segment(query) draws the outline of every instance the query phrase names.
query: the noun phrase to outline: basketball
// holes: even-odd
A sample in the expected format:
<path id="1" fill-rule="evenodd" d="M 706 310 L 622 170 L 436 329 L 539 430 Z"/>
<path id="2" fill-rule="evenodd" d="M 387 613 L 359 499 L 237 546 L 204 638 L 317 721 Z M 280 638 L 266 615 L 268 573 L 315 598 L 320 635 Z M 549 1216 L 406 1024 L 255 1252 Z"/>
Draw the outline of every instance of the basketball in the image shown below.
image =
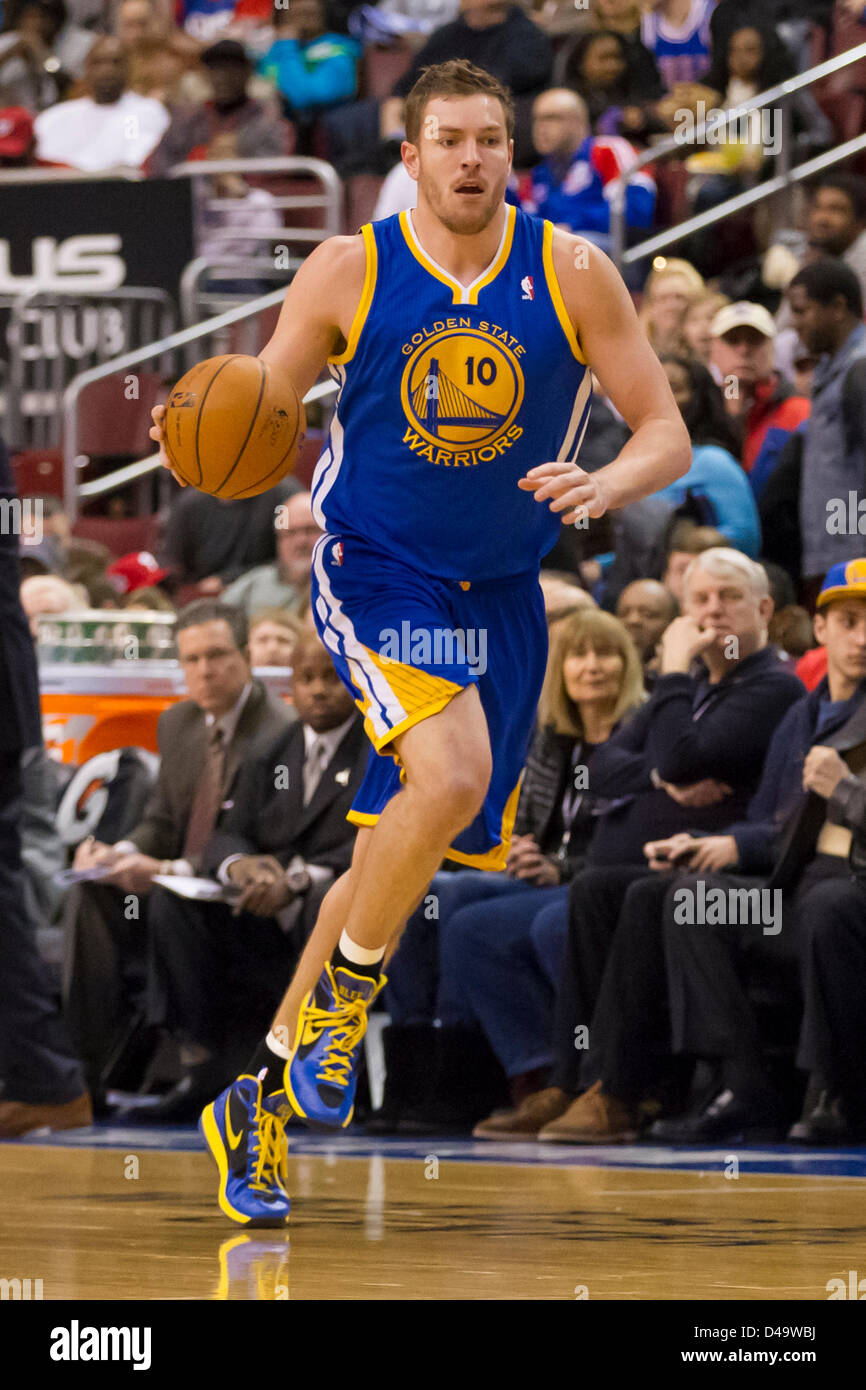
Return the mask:
<path id="1" fill-rule="evenodd" d="M 283 370 L 254 356 L 234 354 L 210 358 L 190 369 L 174 387 L 167 402 L 164 425 L 165 445 L 173 470 L 189 484 L 218 498 L 233 499 L 252 497 L 273 487 L 293 469 L 304 435 L 306 415 L 292 378 Z"/>

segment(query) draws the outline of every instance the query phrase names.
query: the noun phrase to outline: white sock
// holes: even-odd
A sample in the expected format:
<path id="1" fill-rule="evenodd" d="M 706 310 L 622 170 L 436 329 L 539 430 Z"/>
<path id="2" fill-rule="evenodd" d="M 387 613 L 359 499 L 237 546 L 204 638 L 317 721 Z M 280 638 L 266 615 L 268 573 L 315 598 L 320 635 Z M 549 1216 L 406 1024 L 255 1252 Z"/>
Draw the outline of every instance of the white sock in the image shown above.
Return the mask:
<path id="1" fill-rule="evenodd" d="M 355 964 L 367 966 L 381 962 L 384 958 L 386 947 L 370 950 L 360 946 L 352 940 L 344 929 L 339 940 L 338 947 L 344 957 Z"/>
<path id="2" fill-rule="evenodd" d="M 283 1043 L 278 1040 L 273 1031 L 269 1031 L 266 1040 L 266 1047 L 277 1056 L 284 1060 L 288 1060 L 290 1056 L 290 1051 Z"/>

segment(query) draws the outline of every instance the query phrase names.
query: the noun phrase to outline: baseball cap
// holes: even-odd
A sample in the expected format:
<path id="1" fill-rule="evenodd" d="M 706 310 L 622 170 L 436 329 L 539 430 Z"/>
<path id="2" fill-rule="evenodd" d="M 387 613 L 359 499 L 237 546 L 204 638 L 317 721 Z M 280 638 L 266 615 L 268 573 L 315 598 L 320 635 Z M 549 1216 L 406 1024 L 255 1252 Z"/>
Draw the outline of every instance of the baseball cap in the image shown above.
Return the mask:
<path id="1" fill-rule="evenodd" d="M 752 327 L 767 338 L 772 339 L 776 337 L 776 327 L 772 317 L 766 308 L 753 302 L 741 301 L 725 306 L 719 310 L 712 322 L 710 331 L 713 337 L 719 337 L 737 327 L 746 326 Z"/>
<path id="2" fill-rule="evenodd" d="M 106 574 L 115 589 L 121 594 L 126 594 L 143 587 L 157 584 L 168 576 L 170 571 L 159 566 L 153 555 L 148 552 L 131 552 L 114 561 L 106 570 Z"/>
<path id="3" fill-rule="evenodd" d="M 250 60 L 243 45 L 237 41 L 228 39 L 223 39 L 214 43 L 201 54 L 200 61 L 207 66 L 223 63 L 236 63 L 251 66 Z"/>
<path id="4" fill-rule="evenodd" d="M 816 607 L 820 608 L 835 600 L 850 597 L 866 597 L 866 558 L 860 558 L 838 563 L 829 568 L 816 602 Z"/>
<path id="5" fill-rule="evenodd" d="M 0 109 L 0 156 L 19 157 L 27 153 L 33 141 L 33 115 L 23 107 L 10 106 Z"/>

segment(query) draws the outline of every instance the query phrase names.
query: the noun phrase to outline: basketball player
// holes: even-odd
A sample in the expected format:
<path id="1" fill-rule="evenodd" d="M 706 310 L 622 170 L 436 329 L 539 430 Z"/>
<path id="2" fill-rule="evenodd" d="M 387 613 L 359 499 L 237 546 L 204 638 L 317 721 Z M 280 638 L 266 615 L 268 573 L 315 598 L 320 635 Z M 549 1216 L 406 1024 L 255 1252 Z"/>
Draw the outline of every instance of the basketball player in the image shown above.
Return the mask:
<path id="1" fill-rule="evenodd" d="M 352 1118 L 358 1056 L 370 1006 L 384 983 L 382 962 L 444 857 L 491 870 L 505 867 L 523 762 L 545 668 L 547 637 L 538 573 L 564 522 L 579 524 L 667 485 L 690 466 L 690 442 L 665 376 L 638 323 L 629 295 L 609 260 L 588 243 L 505 203 L 512 160 L 513 109 L 509 95 L 492 76 L 464 61 L 450 61 L 422 72 L 407 100 L 403 161 L 419 188 L 417 209 L 324 241 L 305 261 L 290 285 L 275 333 L 260 357 L 288 370 L 303 396 L 327 364 L 339 388 L 331 430 L 313 482 L 314 513 L 324 532 L 312 553 L 313 613 L 320 634 L 363 714 L 374 752 L 349 818 L 359 826 L 352 866 L 331 888 L 273 1026 L 242 1076 L 205 1110 L 201 1127 L 220 1170 L 220 1209 L 240 1224 L 280 1224 L 289 1216 L 284 1119 L 292 1110 L 315 1128 L 344 1128 Z M 590 365 L 634 433 L 617 458 L 590 477 L 576 463 L 592 400 Z M 159 409 L 152 437 L 162 439 Z"/>

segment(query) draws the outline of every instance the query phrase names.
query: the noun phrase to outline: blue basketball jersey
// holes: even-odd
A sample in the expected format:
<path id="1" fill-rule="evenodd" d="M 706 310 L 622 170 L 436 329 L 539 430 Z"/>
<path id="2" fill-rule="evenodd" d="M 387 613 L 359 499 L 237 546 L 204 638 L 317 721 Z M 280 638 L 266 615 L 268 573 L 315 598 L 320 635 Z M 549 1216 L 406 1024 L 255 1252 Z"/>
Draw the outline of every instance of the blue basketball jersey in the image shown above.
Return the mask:
<path id="1" fill-rule="evenodd" d="M 441 578 L 472 582 L 517 574 L 535 567 L 557 540 L 562 518 L 516 485 L 529 469 L 548 460 L 576 460 L 589 415 L 592 379 L 562 299 L 552 261 L 553 225 L 508 205 L 502 241 L 490 267 L 466 288 L 430 259 L 419 243 L 409 211 L 361 228 L 368 262 L 364 287 L 344 353 L 329 359 L 329 369 L 339 388 L 331 429 L 313 481 L 314 513 L 319 524 L 333 536 L 358 535 L 419 571 Z"/>

